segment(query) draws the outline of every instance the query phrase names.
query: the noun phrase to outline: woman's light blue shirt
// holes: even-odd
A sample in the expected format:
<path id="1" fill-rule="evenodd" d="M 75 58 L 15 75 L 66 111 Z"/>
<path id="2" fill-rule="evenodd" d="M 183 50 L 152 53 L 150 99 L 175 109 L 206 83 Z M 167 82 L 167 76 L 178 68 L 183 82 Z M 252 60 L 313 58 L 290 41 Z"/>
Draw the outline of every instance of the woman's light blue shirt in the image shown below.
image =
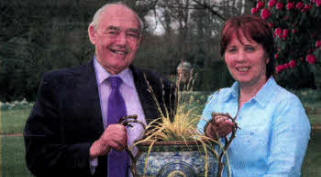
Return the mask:
<path id="1" fill-rule="evenodd" d="M 209 97 L 208 101 L 203 111 L 202 118 L 198 124 L 198 128 L 200 132 L 204 133 L 204 127 L 211 118 L 212 112 L 223 113 L 227 113 L 234 117 L 237 115 L 236 121 L 240 129 L 237 130 L 236 137 L 233 141 L 228 152 L 233 177 L 297 177 L 301 176 L 301 169 L 310 136 L 311 127 L 305 111 L 298 97 L 278 85 L 272 76 L 254 98 L 245 103 L 238 113 L 239 82 L 235 82 L 231 88 L 225 88 L 218 91 Z"/>

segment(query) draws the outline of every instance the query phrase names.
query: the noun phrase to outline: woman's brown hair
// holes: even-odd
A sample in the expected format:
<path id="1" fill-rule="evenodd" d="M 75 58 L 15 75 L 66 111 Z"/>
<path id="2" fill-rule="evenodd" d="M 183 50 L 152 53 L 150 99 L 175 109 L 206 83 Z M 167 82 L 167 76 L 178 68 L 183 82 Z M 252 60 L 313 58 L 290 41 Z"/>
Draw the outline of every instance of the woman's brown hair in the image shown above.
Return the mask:
<path id="1" fill-rule="evenodd" d="M 268 79 L 275 72 L 274 59 L 274 54 L 275 50 L 274 43 L 273 33 L 268 23 L 264 20 L 256 16 L 249 15 L 245 16 L 239 16 L 233 17 L 227 20 L 222 31 L 221 48 L 220 52 L 223 57 L 228 44 L 231 42 L 233 34 L 235 34 L 241 43 L 240 36 L 242 34 L 249 40 L 253 40 L 258 43 L 262 45 L 269 58 L 269 61 L 266 66 L 266 75 Z"/>

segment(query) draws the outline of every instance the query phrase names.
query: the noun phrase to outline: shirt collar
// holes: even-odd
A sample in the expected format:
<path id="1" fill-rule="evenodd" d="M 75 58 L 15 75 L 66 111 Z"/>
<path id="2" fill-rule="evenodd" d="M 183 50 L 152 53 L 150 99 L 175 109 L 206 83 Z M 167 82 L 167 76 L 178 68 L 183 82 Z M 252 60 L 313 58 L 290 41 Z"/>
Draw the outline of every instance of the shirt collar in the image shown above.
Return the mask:
<path id="1" fill-rule="evenodd" d="M 113 75 L 111 74 L 106 70 L 103 67 L 97 60 L 96 56 L 94 56 L 94 66 L 96 74 L 97 82 L 98 85 L 100 85 L 108 78 L 112 76 L 117 76 L 121 78 L 124 84 L 129 86 L 130 87 L 135 88 L 135 87 L 131 70 L 128 68 L 127 68 L 118 74 L 117 75 Z"/>
<path id="2" fill-rule="evenodd" d="M 239 84 L 238 82 L 234 82 L 230 89 L 226 92 L 225 96 L 223 96 L 224 102 L 228 101 L 230 99 L 234 99 L 238 100 L 239 94 Z"/>
<path id="3" fill-rule="evenodd" d="M 274 78 L 272 77 L 270 77 L 263 87 L 262 87 L 253 99 L 257 102 L 262 106 L 264 107 L 270 102 L 272 97 L 273 97 L 274 92 L 276 89 L 277 84 Z"/>
<path id="4" fill-rule="evenodd" d="M 264 85 L 259 91 L 253 99 L 259 104 L 264 107 L 271 99 L 273 95 L 273 92 L 276 88 L 277 84 L 273 77 L 270 77 L 266 83 Z M 238 100 L 239 96 L 239 88 L 240 90 L 239 82 L 234 82 L 229 91 L 229 92 L 226 93 L 226 96 L 224 96 L 225 100 L 223 101 L 227 101 L 230 99 L 234 99 Z"/>

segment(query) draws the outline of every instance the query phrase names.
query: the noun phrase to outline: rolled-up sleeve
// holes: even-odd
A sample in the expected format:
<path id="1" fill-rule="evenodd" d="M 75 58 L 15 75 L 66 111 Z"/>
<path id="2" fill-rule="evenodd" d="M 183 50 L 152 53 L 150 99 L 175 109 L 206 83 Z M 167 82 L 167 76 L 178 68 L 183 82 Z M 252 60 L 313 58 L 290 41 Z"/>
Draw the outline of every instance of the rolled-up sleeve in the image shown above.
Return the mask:
<path id="1" fill-rule="evenodd" d="M 208 101 L 207 99 L 207 104 L 205 106 L 204 110 L 203 110 L 201 118 L 199 122 L 198 123 L 197 127 L 199 132 L 203 134 L 204 134 L 205 130 L 204 129 L 207 123 L 212 119 L 211 115 L 213 111 L 215 97 L 216 93 L 212 94 L 214 95 L 209 96 Z"/>

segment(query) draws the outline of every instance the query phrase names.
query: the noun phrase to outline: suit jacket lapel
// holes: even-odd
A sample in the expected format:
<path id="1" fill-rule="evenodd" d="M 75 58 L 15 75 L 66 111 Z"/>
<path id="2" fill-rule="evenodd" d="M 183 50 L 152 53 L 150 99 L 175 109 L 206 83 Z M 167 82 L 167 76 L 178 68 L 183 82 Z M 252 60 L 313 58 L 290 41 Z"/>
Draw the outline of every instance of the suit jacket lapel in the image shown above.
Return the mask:
<path id="1" fill-rule="evenodd" d="M 104 128 L 102 114 L 99 95 L 98 87 L 97 82 L 96 75 L 93 62 L 95 60 L 91 60 L 86 66 L 85 72 L 83 72 L 83 76 L 79 78 L 84 78 L 82 86 L 83 85 L 86 89 L 87 93 L 83 93 L 87 98 L 87 103 L 90 108 L 88 111 L 90 111 L 91 119 L 88 123 L 90 123 L 94 128 L 95 126 L 95 138 L 97 139 L 101 136 L 104 131 Z M 98 158 L 98 166 L 96 169 L 95 175 L 93 176 L 107 176 L 107 160 L 106 156 L 102 156 Z"/>
<path id="2" fill-rule="evenodd" d="M 91 107 L 86 111 L 90 111 L 88 115 L 92 115 L 91 116 L 90 124 L 95 127 L 97 128 L 97 132 L 100 136 L 104 129 L 102 117 L 98 88 L 97 84 L 95 71 L 94 69 L 93 60 L 91 60 L 85 67 L 80 75 L 79 80 L 79 86 L 83 88 L 79 88 L 79 90 L 82 90 L 79 96 L 84 98 L 85 103 L 82 104 L 87 104 L 88 107 Z"/>

